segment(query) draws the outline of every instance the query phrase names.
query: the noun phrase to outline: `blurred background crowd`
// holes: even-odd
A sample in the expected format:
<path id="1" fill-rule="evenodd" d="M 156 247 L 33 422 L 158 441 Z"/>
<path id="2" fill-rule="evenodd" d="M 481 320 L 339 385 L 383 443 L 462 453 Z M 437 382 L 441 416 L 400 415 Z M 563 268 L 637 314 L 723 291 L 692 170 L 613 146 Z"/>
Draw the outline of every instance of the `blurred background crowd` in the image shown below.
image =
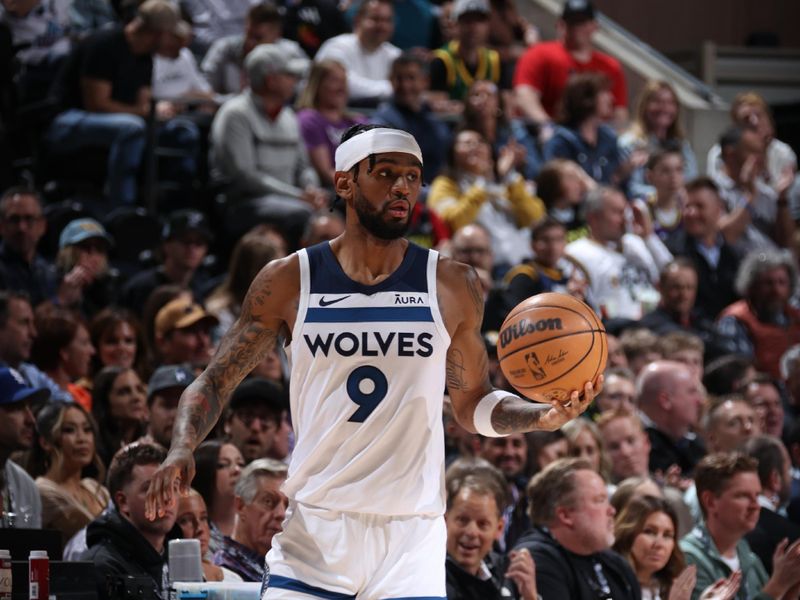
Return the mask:
<path id="1" fill-rule="evenodd" d="M 333 0 L 1 0 L 0 33 L 0 477 L 2 528 L 58 529 L 65 558 L 94 562 L 99 596 L 113 598 L 114 578 L 137 574 L 150 580 L 153 597 L 164 596 L 165 542 L 174 537 L 199 538 L 206 579 L 260 581 L 272 536 L 280 530 L 288 500 L 280 492 L 294 442 L 288 399 L 288 360 L 279 344 L 236 390 L 218 427 L 196 451 L 197 471 L 192 492 L 154 523 L 144 519 L 144 492 L 170 441 L 179 395 L 208 362 L 221 338 L 236 320 L 249 285 L 264 263 L 341 234 L 344 209 L 333 193 L 334 153 L 342 132 L 360 122 L 407 129 L 423 148 L 425 185 L 412 215 L 408 239 L 475 267 L 484 286 L 484 334 L 494 386 L 511 390 L 496 362 L 497 331 L 511 308 L 534 293 L 569 293 L 595 308 L 609 331 L 609 359 L 603 390 L 586 415 L 555 432 L 484 439 L 459 427 L 444 395 L 448 546 L 448 599 L 800 598 L 800 406 L 800 297 L 797 256 L 800 191 L 791 127 L 784 141 L 771 105 L 757 89 L 741 89 L 716 107 L 723 116 L 703 139 L 670 78 L 630 82 L 620 59 L 595 47 L 604 16 L 589 0 L 558 2 L 554 38 L 544 34 L 514 0 L 368 0 L 339 3 Z"/>

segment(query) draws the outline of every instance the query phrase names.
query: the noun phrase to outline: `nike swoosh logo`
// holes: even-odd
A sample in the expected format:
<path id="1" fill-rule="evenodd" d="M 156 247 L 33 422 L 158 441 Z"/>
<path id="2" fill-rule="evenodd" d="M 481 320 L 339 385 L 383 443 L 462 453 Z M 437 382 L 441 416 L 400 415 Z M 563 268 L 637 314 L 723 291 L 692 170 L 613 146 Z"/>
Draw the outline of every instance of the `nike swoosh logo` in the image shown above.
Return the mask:
<path id="1" fill-rule="evenodd" d="M 342 297 L 336 298 L 326 301 L 324 296 L 320 299 L 319 304 L 322 307 L 326 307 L 344 300 L 350 297 L 350 294 Z"/>

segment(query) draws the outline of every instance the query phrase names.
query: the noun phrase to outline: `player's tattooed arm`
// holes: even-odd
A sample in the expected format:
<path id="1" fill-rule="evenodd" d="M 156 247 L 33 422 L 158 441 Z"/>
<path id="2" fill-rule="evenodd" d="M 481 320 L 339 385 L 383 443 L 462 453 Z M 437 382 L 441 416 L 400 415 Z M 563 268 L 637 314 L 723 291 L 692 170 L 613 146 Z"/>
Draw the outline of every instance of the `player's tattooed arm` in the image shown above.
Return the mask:
<path id="1" fill-rule="evenodd" d="M 514 395 L 510 394 L 495 406 L 491 418 L 492 426 L 499 434 L 506 434 L 538 430 L 553 431 L 582 414 L 592 402 L 597 392 L 592 383 L 587 383 L 582 394 L 574 391 L 568 403 L 536 404 Z M 602 375 L 598 383 L 602 384 Z"/>

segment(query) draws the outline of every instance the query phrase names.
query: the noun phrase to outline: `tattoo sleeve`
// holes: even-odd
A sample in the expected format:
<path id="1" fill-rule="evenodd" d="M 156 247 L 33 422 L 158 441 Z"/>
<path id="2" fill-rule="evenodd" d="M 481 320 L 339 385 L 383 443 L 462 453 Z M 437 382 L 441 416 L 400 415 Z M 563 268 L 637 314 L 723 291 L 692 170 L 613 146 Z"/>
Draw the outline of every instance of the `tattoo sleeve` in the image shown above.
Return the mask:
<path id="1" fill-rule="evenodd" d="M 537 405 L 509 394 L 505 399 L 496 406 L 492 414 L 492 425 L 498 433 L 506 434 L 546 429 L 542 422 L 542 416 L 550 407 Z"/>
<path id="2" fill-rule="evenodd" d="M 228 399 L 238 385 L 277 343 L 279 332 L 264 326 L 258 316 L 263 314 L 266 297 L 270 295 L 269 280 L 260 289 L 251 291 L 244 304 L 240 318 L 223 339 L 218 350 L 206 369 L 186 390 L 180 402 L 173 433 L 172 447 L 184 446 L 193 449 L 205 438 L 217 422 Z"/>

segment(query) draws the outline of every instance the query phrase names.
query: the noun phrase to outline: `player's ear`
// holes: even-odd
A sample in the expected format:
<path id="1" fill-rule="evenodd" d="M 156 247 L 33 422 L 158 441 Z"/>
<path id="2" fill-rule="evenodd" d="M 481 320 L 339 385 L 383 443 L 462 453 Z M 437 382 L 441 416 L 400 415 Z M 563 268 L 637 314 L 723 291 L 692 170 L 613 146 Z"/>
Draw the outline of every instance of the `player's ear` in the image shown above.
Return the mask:
<path id="1" fill-rule="evenodd" d="M 344 200 L 348 200 L 352 198 L 354 187 L 354 182 L 351 173 L 347 172 L 337 171 L 334 176 L 334 187 L 336 194 Z"/>

